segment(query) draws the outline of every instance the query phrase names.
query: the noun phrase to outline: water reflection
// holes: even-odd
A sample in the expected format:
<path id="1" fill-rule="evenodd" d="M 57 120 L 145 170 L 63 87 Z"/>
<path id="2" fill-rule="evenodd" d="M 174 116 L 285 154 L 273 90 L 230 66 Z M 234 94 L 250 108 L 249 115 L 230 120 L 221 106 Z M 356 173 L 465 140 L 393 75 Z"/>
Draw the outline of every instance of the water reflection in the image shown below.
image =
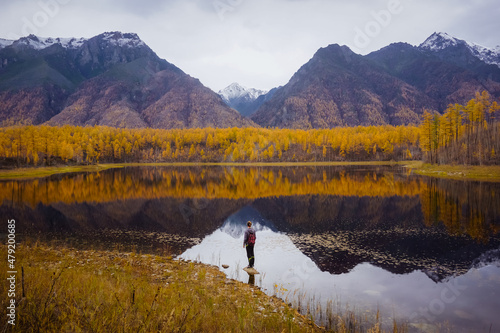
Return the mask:
<path id="1" fill-rule="evenodd" d="M 230 276 L 259 286 L 294 302 L 302 302 L 305 297 L 340 300 L 354 306 L 375 309 L 377 304 L 400 309 L 402 316 L 416 316 L 421 322 L 429 321 L 417 309 L 433 306 L 446 307 L 436 317 L 436 321 L 449 320 L 460 324 L 472 315 L 478 323 L 497 322 L 490 310 L 499 306 L 498 302 L 486 295 L 500 292 L 497 267 L 500 257 L 500 184 L 496 183 L 432 179 L 413 175 L 398 167 L 191 167 L 131 167 L 92 173 L 65 174 L 36 180 L 0 181 L 0 219 L 15 219 L 20 232 L 19 239 L 27 235 L 59 239 L 82 246 L 109 248 L 139 247 L 141 251 L 168 251 L 184 257 L 219 265 L 227 263 L 231 267 L 225 272 Z M 252 280 L 241 268 L 247 265 L 241 239 L 247 220 L 252 220 L 259 231 L 256 249 L 256 267 L 263 272 Z M 445 300 L 436 297 L 448 284 L 457 282 L 468 286 L 451 306 L 447 303 L 452 297 L 445 290 Z M 481 314 L 457 305 L 467 302 L 474 305 L 484 293 L 485 297 Z"/>
<path id="2" fill-rule="evenodd" d="M 278 220 L 292 227 L 312 223 L 321 229 L 329 228 L 330 223 L 350 223 L 354 214 L 363 215 L 361 220 L 368 224 L 419 224 L 422 219 L 427 227 L 444 225 L 450 234 L 464 234 L 486 243 L 490 236 L 500 232 L 500 196 L 496 195 L 499 185 L 494 183 L 440 180 L 412 176 L 397 168 L 350 168 L 326 167 L 254 168 L 220 167 L 195 167 L 191 168 L 169 167 L 116 169 L 95 173 L 85 173 L 55 176 L 29 181 L 0 181 L 0 202 L 11 209 L 28 209 L 53 208 L 65 217 L 64 209 L 80 204 L 78 211 L 102 207 L 117 220 L 126 219 L 142 209 L 143 204 L 167 199 L 175 203 L 163 211 L 168 215 L 177 214 L 180 220 L 188 220 L 207 208 L 213 200 L 239 201 L 244 205 L 255 200 L 255 207 L 270 220 Z M 275 202 L 277 208 L 265 207 L 273 197 L 294 202 Z M 82 221 L 84 227 L 94 220 L 86 217 Z M 59 217 L 53 215 L 50 220 L 59 221 Z M 148 223 L 156 223 L 154 216 Z M 352 198 L 349 202 L 343 198 Z M 330 198 L 336 196 L 336 201 Z M 122 227 L 118 221 L 117 227 Z"/>
<path id="3" fill-rule="evenodd" d="M 230 267 L 223 271 L 230 277 L 259 286 L 271 295 L 277 295 L 304 311 L 308 311 L 318 319 L 325 318 L 325 311 L 330 306 L 338 307 L 341 311 L 345 305 L 355 306 L 360 312 L 367 313 L 379 310 L 383 313 L 402 320 L 409 320 L 410 331 L 426 331 L 436 328 L 436 324 L 447 322 L 455 327 L 454 331 L 463 331 L 486 329 L 491 325 L 500 328 L 500 321 L 495 314 L 500 305 L 496 292 L 500 291 L 500 263 L 492 258 L 498 258 L 498 250 L 470 264 L 462 275 L 453 275 L 437 283 L 429 272 L 414 270 L 405 274 L 393 274 L 388 270 L 367 262 L 361 262 L 347 272 L 340 274 L 331 274 L 318 266 L 311 258 L 311 254 L 306 254 L 296 246 L 296 242 L 286 234 L 274 231 L 265 226 L 273 223 L 263 219 L 255 220 L 254 224 L 258 230 L 256 248 L 256 269 L 262 273 L 256 276 L 248 276 L 242 269 L 246 264 L 246 253 L 241 247 L 246 221 L 252 217 L 243 213 L 253 211 L 246 208 L 227 219 L 223 226 L 203 239 L 201 243 L 185 251 L 179 258 L 197 261 L 219 266 L 226 265 Z M 318 248 L 315 252 L 323 252 L 324 248 Z M 335 242 L 335 236 L 331 235 L 331 240 Z M 340 258 L 330 258 L 334 262 Z"/>

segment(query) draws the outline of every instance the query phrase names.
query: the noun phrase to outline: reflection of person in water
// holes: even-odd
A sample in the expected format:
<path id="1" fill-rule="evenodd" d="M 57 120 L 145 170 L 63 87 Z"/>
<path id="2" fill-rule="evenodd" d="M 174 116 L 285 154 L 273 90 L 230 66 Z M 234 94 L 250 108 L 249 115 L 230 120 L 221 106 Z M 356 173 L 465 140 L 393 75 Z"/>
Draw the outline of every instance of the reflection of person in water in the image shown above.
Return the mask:
<path id="1" fill-rule="evenodd" d="M 255 284 L 255 275 L 253 274 L 248 274 L 249 276 L 248 284 L 254 286 Z"/>
<path id="2" fill-rule="evenodd" d="M 249 261 L 249 266 L 246 268 L 253 268 L 255 260 L 254 253 L 254 247 L 256 238 L 256 234 L 254 229 L 252 227 L 252 222 L 248 220 L 247 225 L 247 230 L 245 231 L 244 238 L 243 247 L 245 248 L 246 247 L 247 256 Z"/>

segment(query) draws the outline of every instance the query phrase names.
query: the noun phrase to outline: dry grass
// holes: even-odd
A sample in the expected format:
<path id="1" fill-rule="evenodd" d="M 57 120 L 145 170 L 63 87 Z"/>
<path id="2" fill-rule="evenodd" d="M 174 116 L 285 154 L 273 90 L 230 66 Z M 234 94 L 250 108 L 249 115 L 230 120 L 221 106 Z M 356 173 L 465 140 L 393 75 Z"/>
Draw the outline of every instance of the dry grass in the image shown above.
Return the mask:
<path id="1" fill-rule="evenodd" d="M 303 166 L 338 166 L 367 165 L 393 165 L 398 164 L 395 162 L 371 161 L 365 162 L 279 162 L 257 163 L 191 163 L 187 162 L 171 163 L 113 163 L 89 165 L 62 166 L 44 167 L 33 167 L 6 169 L 0 169 L 0 179 L 6 180 L 15 179 L 28 179 L 41 178 L 57 174 L 80 172 L 95 172 L 108 169 L 128 167 L 146 166 L 153 167 L 183 167 L 206 166 L 235 167 L 285 167 L 292 166 L 296 167 Z"/>
<path id="2" fill-rule="evenodd" d="M 269 297 L 258 289 L 226 278 L 216 267 L 175 260 L 171 258 L 139 254 L 101 251 L 79 251 L 62 247 L 52 248 L 38 244 L 19 246 L 16 253 L 18 270 L 22 264 L 25 273 L 24 290 L 26 297 L 21 300 L 21 279 L 18 275 L 17 298 L 17 322 L 15 327 L 8 326 L 8 330 L 19 332 L 215 332 L 313 332 L 322 330 L 310 321 L 275 297 Z M 1 297 L 1 318 L 6 318 L 7 297 Z M 6 283 L 1 283 L 0 295 L 6 295 Z M 0 271 L 7 272 L 6 260 L 2 260 Z M 3 245 L 1 253 L 6 253 Z"/>
<path id="3" fill-rule="evenodd" d="M 428 176 L 443 178 L 456 179 L 482 180 L 491 181 L 500 181 L 500 166 L 475 166 L 453 165 L 438 165 L 428 164 L 421 162 L 409 162 L 404 165 L 413 170 L 415 173 Z"/>
<path id="4" fill-rule="evenodd" d="M 95 172 L 111 168 L 118 168 L 123 167 L 119 165 L 115 166 L 111 165 L 105 165 L 99 164 L 98 165 L 94 165 L 64 166 L 42 167 L 21 168 L 7 169 L 0 169 L 0 180 L 20 179 L 18 180 L 27 179 L 42 178 L 57 174 L 71 173 L 82 172 Z"/>
<path id="5" fill-rule="evenodd" d="M 1 332 L 323 332 L 328 330 L 314 324 L 312 315 L 305 316 L 276 297 L 270 297 L 257 288 L 234 280 L 230 280 L 216 267 L 190 262 L 175 260 L 170 257 L 111 251 L 78 250 L 66 247 L 27 242 L 16 249 L 16 266 L 18 270 L 24 269 L 24 290 L 21 285 L 21 277 L 18 273 L 16 292 L 16 326 L 7 325 L 5 320 L 0 327 Z M 372 326 L 349 310 L 338 314 L 332 306 L 327 313 L 329 330 L 336 332 L 382 332 L 378 318 Z M 0 299 L 0 316 L 5 319 L 8 298 L 4 296 Z M 6 260 L 2 260 L 0 266 L 1 278 L 5 281 L 5 275 L 8 270 Z M 7 283 L 1 283 L 0 294 L 6 295 Z M 393 332 L 406 331 L 395 323 Z M 0 248 L 2 254 L 6 253 L 6 248 L 3 244 Z"/>

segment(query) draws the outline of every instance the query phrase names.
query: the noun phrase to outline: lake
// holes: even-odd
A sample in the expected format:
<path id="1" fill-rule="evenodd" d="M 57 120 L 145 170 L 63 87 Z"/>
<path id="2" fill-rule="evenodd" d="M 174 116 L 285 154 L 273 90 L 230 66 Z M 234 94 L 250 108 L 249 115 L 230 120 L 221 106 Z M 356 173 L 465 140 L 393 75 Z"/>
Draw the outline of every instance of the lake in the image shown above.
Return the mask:
<path id="1" fill-rule="evenodd" d="M 206 166 L 180 167 L 153 166 L 113 169 L 92 173 L 62 174 L 34 180 L 0 180 L 0 215 L 3 220 L 15 218 L 20 242 L 34 238 L 84 248 L 107 249 L 174 255 L 180 259 L 198 261 L 219 266 L 230 278 L 257 285 L 271 295 L 276 295 L 327 324 L 329 311 L 342 312 L 348 309 L 368 318 L 380 311 L 383 324 L 392 327 L 392 320 L 407 322 L 409 330 L 416 332 L 450 328 L 458 332 L 500 332 L 500 183 L 437 179 L 415 175 L 401 167 L 379 166 L 350 166 L 242 167 Z M 243 234 L 248 220 L 252 221 L 257 232 L 255 267 L 262 273 L 253 278 L 241 269 L 248 264 L 243 246 Z"/>

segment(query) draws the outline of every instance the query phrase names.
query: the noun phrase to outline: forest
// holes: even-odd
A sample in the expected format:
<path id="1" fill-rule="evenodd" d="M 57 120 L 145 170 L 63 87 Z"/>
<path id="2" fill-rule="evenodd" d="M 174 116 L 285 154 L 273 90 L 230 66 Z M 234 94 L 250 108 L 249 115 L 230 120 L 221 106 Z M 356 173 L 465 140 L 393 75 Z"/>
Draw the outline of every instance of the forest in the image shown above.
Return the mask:
<path id="1" fill-rule="evenodd" d="M 2 167 L 47 166 L 66 164 L 124 163 L 133 162 L 297 162 L 421 160 L 436 163 L 481 165 L 486 164 L 500 164 L 498 153 L 500 149 L 500 106 L 484 91 L 465 105 L 450 105 L 443 115 L 433 111 L 426 111 L 420 126 L 394 126 L 342 127 L 327 129 L 304 130 L 269 128 L 210 128 L 165 130 L 161 129 L 131 129 L 95 126 L 12 126 L 0 128 L 0 162 Z"/>
<path id="2" fill-rule="evenodd" d="M 446 109 L 443 115 L 436 113 L 424 112 L 423 120 L 420 129 L 419 139 L 421 148 L 424 153 L 424 160 L 431 163 L 444 164 L 487 165 L 500 165 L 499 151 L 500 147 L 500 105 L 486 92 L 482 93 L 476 93 L 476 97 L 464 105 L 457 104 L 451 105 Z"/>
<path id="3" fill-rule="evenodd" d="M 39 126 L 6 127 L 0 130 L 0 156 L 6 164 L 17 166 L 38 165 L 114 163 L 141 162 L 281 162 L 368 160 L 390 160 L 411 159 L 413 155 L 419 155 L 417 127 L 395 127 L 391 126 L 342 128 L 307 131 L 301 130 L 249 128 L 239 128 L 217 129 L 212 128 L 172 130 L 144 129 L 121 129 L 109 127 L 81 127 L 67 126 L 59 127 Z"/>

